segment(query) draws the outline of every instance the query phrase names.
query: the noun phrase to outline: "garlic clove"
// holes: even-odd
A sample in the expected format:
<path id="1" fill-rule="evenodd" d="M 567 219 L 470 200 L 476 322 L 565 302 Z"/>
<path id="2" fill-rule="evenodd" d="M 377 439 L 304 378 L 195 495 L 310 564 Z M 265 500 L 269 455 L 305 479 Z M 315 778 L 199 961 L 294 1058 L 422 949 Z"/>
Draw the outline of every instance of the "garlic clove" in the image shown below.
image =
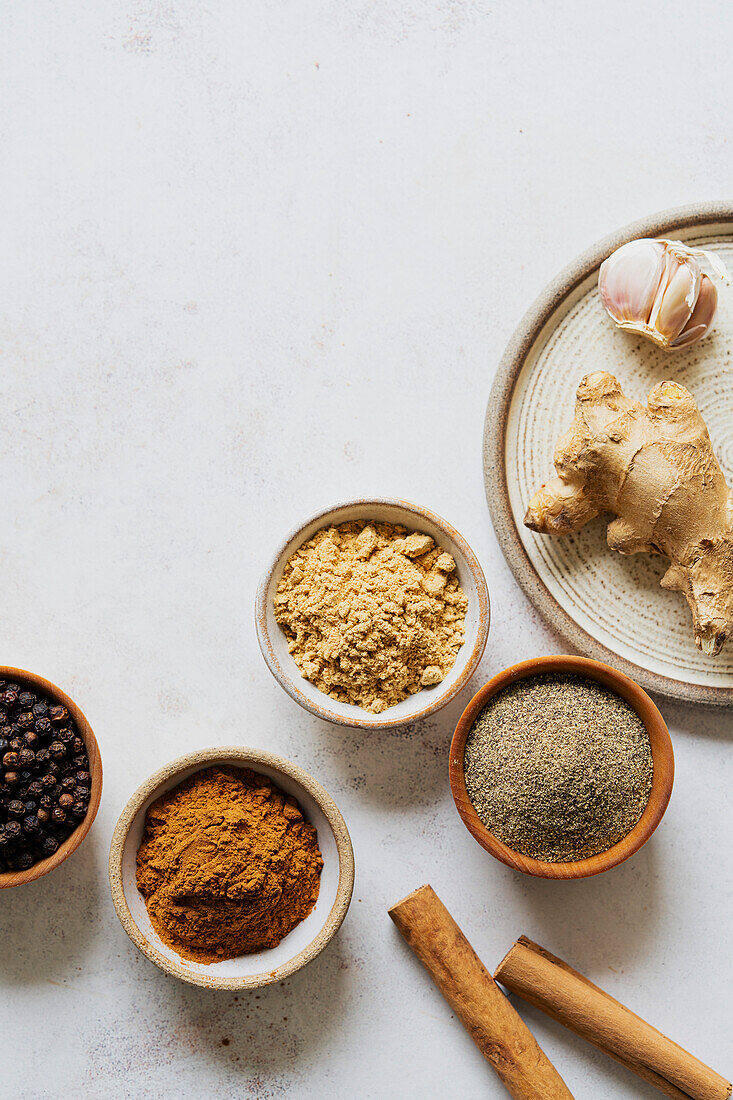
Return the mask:
<path id="1" fill-rule="evenodd" d="M 601 265 L 599 275 L 599 290 L 604 307 L 615 322 L 623 327 L 634 327 L 648 323 L 666 269 L 665 246 L 663 242 L 650 239 L 639 239 L 627 243 L 610 255 Z"/>
<path id="2" fill-rule="evenodd" d="M 641 334 L 666 350 L 688 346 L 709 333 L 716 312 L 717 292 L 710 275 L 719 278 L 728 286 L 733 281 L 722 260 L 715 253 L 668 239 L 638 239 L 620 247 L 601 264 L 598 283 L 602 304 L 618 327 Z"/>
<path id="3" fill-rule="evenodd" d="M 688 345 L 703 337 L 708 331 L 714 319 L 717 308 L 718 297 L 716 287 L 707 274 L 702 274 L 699 289 L 697 301 L 689 320 L 678 337 L 672 342 L 672 346 L 676 348 Z"/>
<path id="4" fill-rule="evenodd" d="M 701 277 L 700 270 L 694 258 L 679 254 L 670 249 L 666 256 L 667 269 L 662 281 L 662 289 L 655 302 L 649 318 L 649 324 L 657 333 L 662 343 L 667 346 L 673 343 L 680 335 L 690 319 L 696 303 Z"/>

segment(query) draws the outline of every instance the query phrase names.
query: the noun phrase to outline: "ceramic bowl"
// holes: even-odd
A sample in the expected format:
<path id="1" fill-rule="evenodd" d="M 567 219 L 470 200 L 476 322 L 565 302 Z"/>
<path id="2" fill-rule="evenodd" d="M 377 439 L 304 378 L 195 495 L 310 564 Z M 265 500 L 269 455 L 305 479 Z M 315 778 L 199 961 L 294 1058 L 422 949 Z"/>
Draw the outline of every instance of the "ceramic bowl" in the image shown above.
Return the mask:
<path id="1" fill-rule="evenodd" d="M 74 701 L 53 683 L 31 672 L 11 667 L 0 666 L 0 679 L 19 684 L 25 689 L 41 693 L 53 700 L 55 704 L 64 706 L 72 717 L 85 744 L 89 759 L 89 769 L 91 777 L 90 800 L 86 816 L 59 847 L 54 855 L 39 861 L 27 870 L 0 873 L 0 889 L 19 886 L 32 882 L 57 868 L 78 848 L 89 832 L 96 816 L 100 803 L 102 788 L 102 767 L 98 744 L 86 717 Z"/>
<path id="2" fill-rule="evenodd" d="M 490 619 L 489 595 L 483 571 L 475 554 L 462 536 L 446 521 L 428 510 L 400 500 L 382 498 L 357 500 L 341 504 L 317 513 L 293 531 L 278 548 L 271 564 L 258 589 L 255 608 L 256 627 L 261 651 L 270 670 L 282 688 L 299 704 L 314 715 L 335 724 L 370 729 L 400 726 L 431 715 L 443 707 L 465 687 L 476 669 L 486 646 Z M 458 653 L 454 666 L 440 684 L 420 691 L 380 714 L 371 714 L 357 706 L 337 701 L 319 690 L 302 676 L 288 649 L 286 636 L 275 620 L 273 600 L 285 566 L 291 555 L 323 527 L 354 520 L 374 520 L 403 526 L 409 530 L 427 534 L 455 558 L 459 580 L 468 601 L 468 609 L 465 622 L 465 641 Z"/>
<path id="3" fill-rule="evenodd" d="M 138 949 L 166 973 L 189 983 L 219 990 L 252 990 L 283 980 L 299 970 L 319 954 L 337 932 L 349 907 L 354 883 L 354 859 L 350 838 L 343 818 L 336 805 L 320 784 L 297 765 L 266 751 L 251 748 L 219 747 L 192 752 L 165 766 L 143 783 L 125 806 L 115 828 L 110 849 L 109 874 L 114 907 L 125 931 Z M 318 899 L 312 912 L 275 947 L 266 951 L 210 964 L 187 961 L 163 943 L 151 924 L 143 898 L 136 886 L 136 856 L 142 837 L 147 807 L 156 799 L 200 769 L 218 765 L 248 768 L 272 779 L 276 785 L 296 799 L 307 820 L 315 826 L 324 863 Z"/>
<path id="4" fill-rule="evenodd" d="M 607 870 L 626 860 L 643 846 L 657 827 L 665 812 L 671 795 L 674 775 L 673 749 L 666 725 L 657 707 L 643 689 L 624 674 L 600 662 L 576 656 L 560 655 L 532 659 L 513 666 L 498 674 L 473 697 L 459 720 L 451 744 L 449 770 L 451 789 L 456 806 L 465 826 L 481 846 L 506 865 L 527 874 L 554 879 L 574 879 L 592 876 Z M 529 677 L 550 673 L 572 673 L 597 681 L 625 699 L 641 718 L 649 735 L 653 762 L 653 779 L 649 801 L 639 821 L 627 836 L 608 850 L 583 860 L 561 863 L 551 863 L 529 858 L 507 847 L 481 821 L 468 796 L 465 785 L 464 756 L 467 737 L 475 720 L 490 699 L 508 685 Z"/>

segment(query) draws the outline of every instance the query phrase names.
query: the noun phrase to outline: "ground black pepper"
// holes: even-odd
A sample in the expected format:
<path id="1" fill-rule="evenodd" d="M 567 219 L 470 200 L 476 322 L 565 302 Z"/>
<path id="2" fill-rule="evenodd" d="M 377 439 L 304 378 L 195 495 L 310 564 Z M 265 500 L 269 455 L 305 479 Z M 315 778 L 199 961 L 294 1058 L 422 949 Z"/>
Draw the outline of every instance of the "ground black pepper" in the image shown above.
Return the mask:
<path id="1" fill-rule="evenodd" d="M 605 851 L 629 833 L 642 815 L 651 791 L 653 767 L 649 738 L 641 719 L 621 697 L 594 681 L 571 675 L 540 675 L 513 683 L 493 697 L 478 717 L 467 738 L 464 760 L 466 790 L 481 820 L 507 846 L 524 855 L 549 862 L 575 861 Z"/>
<path id="2" fill-rule="evenodd" d="M 55 853 L 59 846 L 82 821 L 88 810 L 91 786 L 88 755 L 75 724 L 65 707 L 54 705 L 35 692 L 22 690 L 19 685 L 0 681 L 0 872 L 29 869 L 37 862 Z"/>

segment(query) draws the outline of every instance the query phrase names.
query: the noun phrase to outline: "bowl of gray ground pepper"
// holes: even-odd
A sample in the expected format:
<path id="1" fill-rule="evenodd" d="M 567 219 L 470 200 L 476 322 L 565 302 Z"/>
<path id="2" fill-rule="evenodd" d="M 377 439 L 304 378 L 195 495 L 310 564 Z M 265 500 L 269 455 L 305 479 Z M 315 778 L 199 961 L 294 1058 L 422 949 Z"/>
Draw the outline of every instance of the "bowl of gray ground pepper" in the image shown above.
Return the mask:
<path id="1" fill-rule="evenodd" d="M 673 751 L 667 727 L 655 703 L 633 680 L 604 663 L 580 657 L 561 655 L 527 660 L 498 674 L 474 696 L 458 722 L 450 750 L 450 783 L 456 807 L 469 832 L 493 856 L 517 871 L 546 878 L 571 879 L 593 876 L 621 863 L 641 848 L 661 821 L 671 796 L 674 773 Z"/>

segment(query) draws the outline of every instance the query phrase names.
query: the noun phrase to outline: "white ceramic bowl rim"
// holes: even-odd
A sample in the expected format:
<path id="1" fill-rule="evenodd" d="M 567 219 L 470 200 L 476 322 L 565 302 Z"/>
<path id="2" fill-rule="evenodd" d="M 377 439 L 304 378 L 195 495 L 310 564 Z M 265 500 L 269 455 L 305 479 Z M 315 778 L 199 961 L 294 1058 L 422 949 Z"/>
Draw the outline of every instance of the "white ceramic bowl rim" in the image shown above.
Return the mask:
<path id="1" fill-rule="evenodd" d="M 272 674 L 281 686 L 296 702 L 318 717 L 335 724 L 368 729 L 392 728 L 411 723 L 434 713 L 446 705 L 464 688 L 479 664 L 487 643 L 490 621 L 490 600 L 484 573 L 476 555 L 464 538 L 449 522 L 430 510 L 398 498 L 374 497 L 342 501 L 316 512 L 290 531 L 274 553 L 271 564 L 259 585 L 255 605 L 255 624 L 261 652 Z M 292 671 L 283 666 L 275 650 L 268 621 L 269 595 L 274 576 L 284 556 L 295 551 L 311 536 L 303 536 L 303 531 L 313 526 L 344 522 L 337 514 L 357 508 L 363 518 L 406 525 L 409 517 L 403 516 L 382 520 L 369 514 L 372 508 L 393 508 L 414 517 L 416 530 L 427 524 L 442 532 L 461 554 L 471 575 L 471 586 L 461 581 L 464 589 L 475 587 L 472 609 L 470 592 L 467 622 L 474 613 L 476 617 L 475 637 L 472 646 L 468 637 L 442 687 L 419 692 L 381 714 L 372 714 L 355 705 L 340 704 L 342 711 L 335 710 L 336 702 L 303 679 L 291 658 Z M 409 703 L 414 707 L 408 714 L 397 709 Z"/>
<path id="2" fill-rule="evenodd" d="M 191 752 L 162 767 L 138 787 L 125 806 L 115 827 L 110 847 L 109 874 L 113 902 L 118 918 L 135 946 L 150 960 L 166 972 L 188 983 L 210 988 L 236 991 L 259 988 L 285 979 L 307 964 L 321 952 L 340 928 L 350 905 L 354 882 L 354 861 L 352 845 L 344 818 L 332 798 L 314 778 L 297 765 L 269 751 L 239 746 L 220 746 Z M 194 772 L 217 764 L 256 770 L 260 767 L 280 773 L 292 781 L 317 803 L 330 826 L 338 857 L 338 882 L 334 900 L 317 935 L 287 961 L 276 967 L 254 974 L 230 977 L 206 973 L 206 967 L 188 967 L 161 953 L 141 930 L 131 911 L 125 895 L 123 860 L 126 842 L 130 828 L 143 807 L 153 801 L 159 788 L 183 772 Z"/>

